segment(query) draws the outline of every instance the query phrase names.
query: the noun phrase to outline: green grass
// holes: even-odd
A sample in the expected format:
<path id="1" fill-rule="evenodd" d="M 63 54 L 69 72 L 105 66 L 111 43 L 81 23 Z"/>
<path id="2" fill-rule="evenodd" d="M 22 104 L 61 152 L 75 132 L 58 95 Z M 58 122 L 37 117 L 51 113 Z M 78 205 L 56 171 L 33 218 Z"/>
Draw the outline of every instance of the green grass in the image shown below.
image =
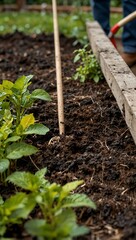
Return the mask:
<path id="1" fill-rule="evenodd" d="M 51 13 L 27 12 L 20 12 L 22 13 L 14 12 L 2 12 L 0 15 L 0 34 L 4 34 L 13 32 L 17 30 L 23 32 L 27 34 L 34 34 L 32 33 L 38 34 L 42 32 L 44 32 L 48 34 L 53 32 L 53 18 Z M 86 20 L 94 21 L 93 20 L 92 13 L 87 13 L 79 11 L 76 13 L 67 14 L 63 13 L 58 15 L 59 23 L 59 28 L 60 32 L 69 37 L 75 37 L 78 39 L 85 39 L 87 38 L 86 33 L 86 28 L 85 24 Z M 111 24 L 112 26 L 121 19 L 121 15 L 117 14 L 112 14 L 111 17 Z"/>

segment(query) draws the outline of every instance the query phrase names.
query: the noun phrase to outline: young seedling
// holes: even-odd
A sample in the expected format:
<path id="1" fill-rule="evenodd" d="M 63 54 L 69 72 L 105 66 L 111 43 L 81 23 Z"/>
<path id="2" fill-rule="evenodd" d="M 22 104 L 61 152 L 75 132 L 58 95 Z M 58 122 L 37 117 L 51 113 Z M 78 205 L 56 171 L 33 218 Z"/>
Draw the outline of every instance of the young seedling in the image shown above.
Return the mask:
<path id="1" fill-rule="evenodd" d="M 43 169 L 33 174 L 25 172 L 16 172 L 10 175 L 6 180 L 10 182 L 23 189 L 24 198 L 24 202 L 28 203 L 24 207 L 24 214 L 22 218 L 26 217 L 31 210 L 32 210 L 32 206 L 39 206 L 40 215 L 40 219 L 34 219 L 28 220 L 25 224 L 25 229 L 31 236 L 36 237 L 41 240 L 47 239 L 50 240 L 71 240 L 75 237 L 85 234 L 89 232 L 88 228 L 83 226 L 79 226 L 77 223 L 76 215 L 73 208 L 82 206 L 89 207 L 96 209 L 96 205 L 84 194 L 73 193 L 76 188 L 84 182 L 82 181 L 76 181 L 68 183 L 63 186 L 59 184 L 54 183 L 50 183 L 44 176 L 47 170 Z M 6 232 L 7 227 L 10 222 L 4 223 L 0 221 L 1 227 L 4 229 L 0 236 L 3 236 Z M 3 214 L 0 218 L 1 219 L 5 218 Z M 21 214 L 19 210 L 19 218 L 20 220 Z M 11 218 L 9 213 L 8 219 L 12 219 Z M 12 211 L 11 215 L 15 215 Z M 11 205 L 16 205 L 12 203 Z M 26 189 L 27 195 L 25 192 Z"/>
<path id="2" fill-rule="evenodd" d="M 36 89 L 31 94 L 27 87 L 32 83 L 30 81 L 33 76 L 31 75 L 29 76 L 23 76 L 17 79 L 14 83 L 8 80 L 3 80 L 2 84 L 0 84 L 0 176 L 2 181 L 5 179 L 6 175 L 9 175 L 9 171 L 12 167 L 11 164 L 11 160 L 14 160 L 14 164 L 17 159 L 18 159 L 24 156 L 28 156 L 37 152 L 38 150 L 36 147 L 31 145 L 24 142 L 25 138 L 30 134 L 36 134 L 45 135 L 49 130 L 47 127 L 39 123 L 35 123 L 35 119 L 32 113 L 30 114 L 26 114 L 27 109 L 32 107 L 33 103 L 38 99 L 43 100 L 50 101 L 51 99 L 49 95 L 45 90 L 41 89 Z"/>
<path id="3" fill-rule="evenodd" d="M 76 54 L 74 58 L 74 63 L 79 62 L 80 60 L 80 65 L 81 66 L 77 67 L 76 72 L 74 76 L 74 80 L 75 80 L 79 79 L 81 83 L 83 83 L 88 79 L 93 79 L 97 84 L 102 78 L 103 80 L 103 75 L 100 67 L 94 55 L 91 50 L 87 50 L 88 46 L 89 45 L 85 45 L 82 49 L 75 50 L 74 53 Z"/>
<path id="4" fill-rule="evenodd" d="M 28 75 L 30 76 L 23 76 L 18 78 L 14 83 L 8 80 L 3 80 L 2 84 L 0 84 L 0 92 L 1 90 L 0 98 L 0 102 L 1 102 L 7 105 L 7 107 L 11 109 L 12 107 L 12 110 L 14 117 L 16 120 L 16 126 L 18 126 L 22 117 L 23 116 L 24 116 L 28 108 L 32 107 L 33 103 L 38 99 L 48 101 L 52 100 L 51 99 L 49 95 L 45 90 L 41 89 L 38 89 L 34 90 L 31 94 L 28 88 L 30 86 L 31 82 L 30 80 L 32 79 L 33 75 Z M 10 104 L 7 103 L 9 102 Z"/>

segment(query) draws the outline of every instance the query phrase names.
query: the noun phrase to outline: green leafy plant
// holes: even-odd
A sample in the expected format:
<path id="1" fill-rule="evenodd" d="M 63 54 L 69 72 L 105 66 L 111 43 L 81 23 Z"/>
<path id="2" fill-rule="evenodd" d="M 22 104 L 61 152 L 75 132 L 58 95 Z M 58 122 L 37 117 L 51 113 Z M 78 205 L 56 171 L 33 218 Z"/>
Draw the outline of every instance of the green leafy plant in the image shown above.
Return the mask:
<path id="1" fill-rule="evenodd" d="M 24 142 L 25 138 L 30 134 L 37 134 L 44 135 L 50 130 L 42 124 L 37 123 L 32 113 L 30 114 L 26 114 L 27 110 L 32 107 L 33 103 L 38 99 L 48 101 L 52 100 L 49 95 L 45 90 L 41 89 L 36 89 L 30 93 L 28 88 L 31 83 L 30 81 L 33 76 L 31 75 L 28 76 L 23 76 L 18 78 L 14 83 L 8 80 L 3 80 L 2 84 L 0 84 L 0 172 L 1 180 L 5 179 L 6 175 L 5 171 L 11 167 L 10 160 L 14 160 L 14 163 L 18 159 L 24 156 L 28 156 L 32 154 L 35 154 L 38 150 L 36 147 L 31 145 Z"/>
<path id="2" fill-rule="evenodd" d="M 44 176 L 47 171 L 45 167 L 44 169 L 40 170 L 34 174 L 27 172 L 15 172 L 8 177 L 7 180 L 8 181 L 23 189 L 23 193 L 19 193 L 5 202 L 1 201 L 0 210 L 0 219 L 1 233 L 2 237 L 6 232 L 7 227 L 9 223 L 18 223 L 21 218 L 27 218 L 33 207 L 39 205 L 39 211 L 41 211 L 41 215 L 40 219 L 32 219 L 27 221 L 24 226 L 27 232 L 32 236 L 38 237 L 36 239 L 42 240 L 46 239 L 51 240 L 70 240 L 77 236 L 83 235 L 89 232 L 88 228 L 83 226 L 79 226 L 76 221 L 76 215 L 73 208 L 82 206 L 89 207 L 96 209 L 96 205 L 85 194 L 73 193 L 76 188 L 80 185 L 83 184 L 83 180 L 68 183 L 63 186 L 59 184 L 54 183 L 50 183 Z M 12 199 L 17 198 L 17 205 Z M 27 193 L 24 193 L 25 189 Z M 19 196 L 21 199 L 18 200 Z M 22 212 L 22 208 L 24 209 Z"/>
<path id="3" fill-rule="evenodd" d="M 39 99 L 48 101 L 52 99 L 50 98 L 49 94 L 44 90 L 42 89 L 38 89 L 34 90 L 31 94 L 28 88 L 29 87 L 31 83 L 30 80 L 32 79 L 33 75 L 28 75 L 30 76 L 22 76 L 17 79 L 14 83 L 8 80 L 3 80 L 2 84 L 0 84 L 0 102 L 3 107 L 3 103 L 4 101 L 4 106 L 6 106 L 6 108 L 12 108 L 13 115 L 16 120 L 16 126 L 18 126 L 21 120 L 22 116 L 26 113 L 27 109 L 31 107 L 36 100 Z"/>
<path id="4" fill-rule="evenodd" d="M 86 80 L 91 78 L 92 79 L 97 83 L 102 79 L 103 79 L 103 75 L 100 67 L 97 61 L 95 56 L 94 55 L 91 50 L 87 50 L 88 46 L 89 45 L 85 45 L 82 49 L 75 50 L 74 53 L 76 54 L 74 58 L 74 63 L 79 62 L 80 60 L 80 65 L 81 66 L 77 67 L 76 72 L 74 76 L 74 80 L 80 79 L 80 82 L 84 83 Z"/>
<path id="5" fill-rule="evenodd" d="M 20 224 L 22 221 L 22 219 L 26 219 L 35 206 L 35 202 L 33 199 L 33 198 L 28 197 L 26 193 L 20 192 L 21 193 L 16 193 L 16 194 L 10 197 L 4 202 L 4 201 L 1 196 L 0 201 L 0 236 L 2 236 L 5 234 L 7 227 L 8 224 Z"/>

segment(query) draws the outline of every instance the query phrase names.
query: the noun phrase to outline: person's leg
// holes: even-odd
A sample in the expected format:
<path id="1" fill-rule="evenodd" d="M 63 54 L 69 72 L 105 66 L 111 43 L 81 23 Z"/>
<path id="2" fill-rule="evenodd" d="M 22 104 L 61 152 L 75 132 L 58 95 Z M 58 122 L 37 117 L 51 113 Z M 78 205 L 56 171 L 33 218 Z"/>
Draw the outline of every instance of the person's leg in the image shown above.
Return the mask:
<path id="1" fill-rule="evenodd" d="M 109 22 L 110 16 L 110 0 L 91 0 L 91 4 L 93 13 L 94 19 L 99 22 L 99 23 L 102 27 L 106 34 L 108 35 L 108 34 L 110 30 L 110 20 Z"/>
<path id="2" fill-rule="evenodd" d="M 123 29 L 122 40 L 124 50 L 124 54 L 123 52 L 122 56 L 124 60 L 130 67 L 136 64 L 136 19 L 135 19 L 126 24 Z M 136 11 L 136 0 L 122 0 L 123 9 L 123 13 L 124 17 L 135 11 Z"/>
<path id="3" fill-rule="evenodd" d="M 125 25 L 123 30 L 122 39 L 124 50 L 124 52 L 129 53 L 136 53 L 136 19 L 130 22 Z M 125 17 L 131 13 L 135 11 L 136 11 L 136 0 L 122 0 L 123 8 L 124 17 Z"/>

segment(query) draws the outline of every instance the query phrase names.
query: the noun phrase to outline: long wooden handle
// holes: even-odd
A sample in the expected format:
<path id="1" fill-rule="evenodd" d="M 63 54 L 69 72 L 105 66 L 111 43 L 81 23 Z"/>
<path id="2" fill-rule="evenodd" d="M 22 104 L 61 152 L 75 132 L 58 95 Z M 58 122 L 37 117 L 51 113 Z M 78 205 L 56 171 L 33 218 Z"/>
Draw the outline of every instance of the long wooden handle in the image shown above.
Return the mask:
<path id="1" fill-rule="evenodd" d="M 118 24 L 121 28 L 123 26 L 130 21 L 133 21 L 131 20 L 136 19 L 136 11 L 134 11 L 134 12 L 130 14 L 124 18 L 119 21 Z"/>
<path id="2" fill-rule="evenodd" d="M 134 11 L 134 12 L 130 14 L 124 18 L 122 19 L 112 27 L 109 33 L 108 37 L 111 39 L 113 39 L 113 35 L 116 34 L 119 29 L 127 23 L 135 19 L 136 19 L 136 11 Z"/>
<path id="3" fill-rule="evenodd" d="M 58 108 L 58 115 L 59 127 L 59 131 L 60 135 L 64 134 L 65 133 L 64 126 L 64 111 L 63 94 L 62 76 L 61 68 L 61 64 L 60 49 L 59 33 L 58 26 L 57 8 L 56 0 L 52 0 L 53 12 L 54 31 L 54 38 L 55 50 L 56 74 L 57 86 L 57 90 Z"/>

